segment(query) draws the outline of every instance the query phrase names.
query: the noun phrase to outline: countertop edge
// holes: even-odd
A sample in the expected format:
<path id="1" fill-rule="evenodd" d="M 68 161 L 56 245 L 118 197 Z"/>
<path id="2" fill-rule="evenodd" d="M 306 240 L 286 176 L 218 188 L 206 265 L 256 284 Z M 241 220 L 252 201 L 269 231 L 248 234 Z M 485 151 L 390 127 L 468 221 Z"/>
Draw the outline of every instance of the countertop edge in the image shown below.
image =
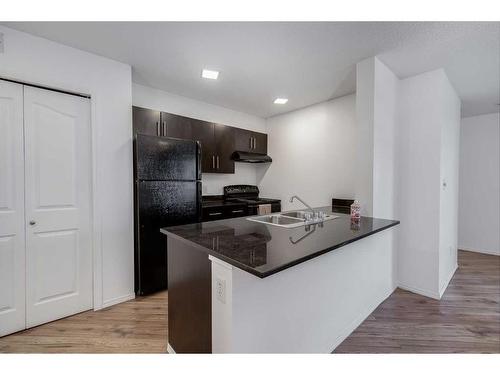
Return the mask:
<path id="1" fill-rule="evenodd" d="M 348 240 L 306 256 L 285 264 L 269 271 L 264 272 L 260 272 L 252 268 L 250 268 L 228 257 L 223 256 L 221 254 L 180 236 L 168 231 L 168 227 L 160 229 L 160 232 L 168 237 L 170 237 L 188 244 L 193 247 L 225 262 L 244 271 L 249 273 L 262 279 L 312 259 L 332 251 L 360 240 L 400 224 L 400 221 L 393 221 L 391 223 L 376 229 L 369 233 L 366 233 L 356 238 Z"/>

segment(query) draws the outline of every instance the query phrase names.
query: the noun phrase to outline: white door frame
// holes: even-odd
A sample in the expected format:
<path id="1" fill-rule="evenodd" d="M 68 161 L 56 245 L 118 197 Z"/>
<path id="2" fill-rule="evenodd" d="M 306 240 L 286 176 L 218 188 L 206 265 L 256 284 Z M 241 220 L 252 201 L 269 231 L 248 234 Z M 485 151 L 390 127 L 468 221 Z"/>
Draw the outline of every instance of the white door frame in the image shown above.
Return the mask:
<path id="1" fill-rule="evenodd" d="M 15 83 L 22 85 L 34 86 L 39 88 L 57 91 L 64 93 L 88 97 L 90 103 L 91 161 L 91 189 L 90 194 L 92 203 L 90 208 L 91 214 L 91 219 L 90 231 L 92 252 L 93 296 L 93 311 L 99 310 L 105 307 L 103 303 L 103 270 L 102 247 L 102 221 L 101 214 L 99 210 L 98 193 L 98 188 L 99 175 L 98 162 L 99 158 L 97 145 L 99 141 L 98 130 L 95 124 L 97 123 L 96 116 L 96 108 L 98 100 L 91 90 L 84 88 L 70 88 L 49 86 L 11 77 L 0 76 L 0 78 Z"/>

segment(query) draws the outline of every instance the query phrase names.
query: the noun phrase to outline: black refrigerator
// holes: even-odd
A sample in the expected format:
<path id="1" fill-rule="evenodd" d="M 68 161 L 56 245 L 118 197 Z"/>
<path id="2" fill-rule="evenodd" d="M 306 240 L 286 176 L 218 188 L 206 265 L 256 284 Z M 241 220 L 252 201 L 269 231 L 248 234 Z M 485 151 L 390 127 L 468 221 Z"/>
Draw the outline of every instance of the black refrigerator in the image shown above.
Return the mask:
<path id="1" fill-rule="evenodd" d="M 161 290 L 167 289 L 167 245 L 166 236 L 160 233 L 160 228 L 169 226 L 186 224 L 200 221 L 201 215 L 201 150 L 199 142 L 165 137 L 136 134 L 134 141 L 134 155 L 135 199 L 134 204 L 135 214 L 135 292 L 139 295 L 149 294 Z"/>

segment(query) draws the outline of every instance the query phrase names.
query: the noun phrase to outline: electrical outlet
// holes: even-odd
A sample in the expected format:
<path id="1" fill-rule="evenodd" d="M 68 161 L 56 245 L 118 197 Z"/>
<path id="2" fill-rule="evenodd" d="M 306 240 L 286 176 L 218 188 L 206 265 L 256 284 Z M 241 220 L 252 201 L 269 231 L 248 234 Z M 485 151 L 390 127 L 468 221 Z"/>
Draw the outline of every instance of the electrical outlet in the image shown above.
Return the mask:
<path id="1" fill-rule="evenodd" d="M 4 51 L 4 37 L 3 33 L 0 33 L 0 53 L 3 53 Z"/>
<path id="2" fill-rule="evenodd" d="M 219 278 L 216 278 L 216 295 L 218 300 L 225 304 L 226 302 L 226 281 Z"/>

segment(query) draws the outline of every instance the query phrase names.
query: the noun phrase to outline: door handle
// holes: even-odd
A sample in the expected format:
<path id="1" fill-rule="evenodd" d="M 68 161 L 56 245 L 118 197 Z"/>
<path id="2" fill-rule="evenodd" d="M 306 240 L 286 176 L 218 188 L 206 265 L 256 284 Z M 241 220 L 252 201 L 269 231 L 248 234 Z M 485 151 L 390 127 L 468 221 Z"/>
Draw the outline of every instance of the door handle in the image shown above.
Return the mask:
<path id="1" fill-rule="evenodd" d="M 219 161 L 219 157 L 218 154 L 216 158 L 217 164 L 217 169 L 219 169 L 220 165 Z"/>
<path id="2" fill-rule="evenodd" d="M 30 220 L 29 223 L 32 227 L 33 226 L 36 224 L 36 221 L 32 220 Z"/>
<path id="3" fill-rule="evenodd" d="M 162 135 L 160 133 L 160 122 L 158 121 L 156 122 L 157 130 L 157 136 L 158 136 Z"/>

